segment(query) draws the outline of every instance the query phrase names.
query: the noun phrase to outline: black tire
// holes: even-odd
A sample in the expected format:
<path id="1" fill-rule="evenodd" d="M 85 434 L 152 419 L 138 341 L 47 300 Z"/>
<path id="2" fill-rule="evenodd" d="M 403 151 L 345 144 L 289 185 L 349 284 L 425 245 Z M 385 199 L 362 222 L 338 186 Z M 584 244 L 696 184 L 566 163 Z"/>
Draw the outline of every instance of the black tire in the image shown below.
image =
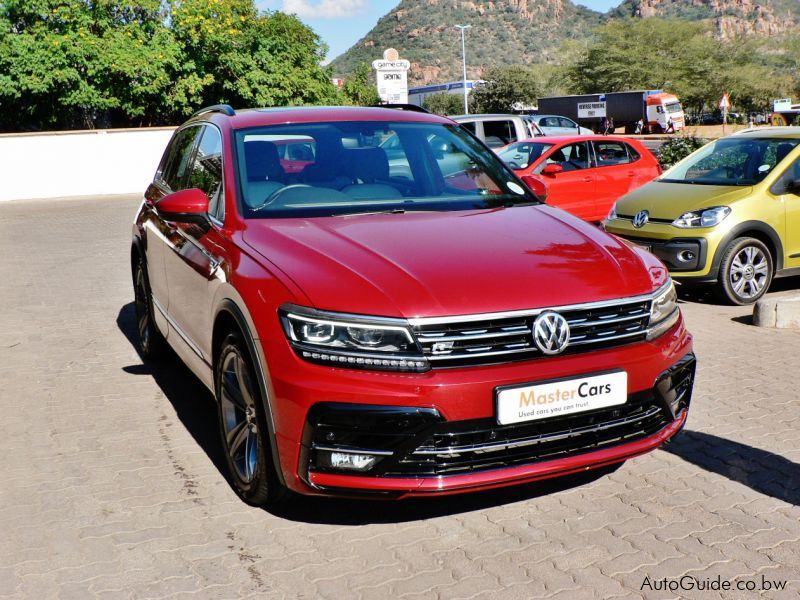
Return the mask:
<path id="1" fill-rule="evenodd" d="M 767 246 L 758 239 L 747 237 L 733 239 L 724 250 L 718 273 L 717 294 L 722 301 L 735 305 L 746 305 L 754 303 L 766 293 L 770 286 L 773 276 L 773 258 Z"/>
<path id="2" fill-rule="evenodd" d="M 151 290 L 145 262 L 139 255 L 134 264 L 133 273 L 134 299 L 137 335 L 137 349 L 142 358 L 147 361 L 156 361 L 162 358 L 166 351 L 166 342 L 155 321 Z"/>
<path id="3" fill-rule="evenodd" d="M 250 354 L 240 335 L 232 333 L 223 340 L 215 365 L 215 391 L 217 402 L 221 441 L 232 485 L 237 494 L 248 504 L 259 506 L 275 505 L 286 500 L 290 494 L 275 472 L 263 401 Z"/>

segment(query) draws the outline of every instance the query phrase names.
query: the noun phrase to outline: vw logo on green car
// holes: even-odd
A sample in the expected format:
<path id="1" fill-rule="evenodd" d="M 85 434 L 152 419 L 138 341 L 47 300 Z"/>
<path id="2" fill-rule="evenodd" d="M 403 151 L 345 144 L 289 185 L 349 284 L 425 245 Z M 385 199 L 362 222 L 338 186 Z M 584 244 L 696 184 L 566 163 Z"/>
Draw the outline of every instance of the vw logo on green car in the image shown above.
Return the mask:
<path id="1" fill-rule="evenodd" d="M 647 248 L 667 265 L 673 278 L 682 282 L 713 285 L 722 300 L 739 305 L 752 304 L 765 293 L 775 277 L 800 274 L 800 127 L 786 127 L 751 130 L 712 142 L 677 164 L 657 179 L 620 199 L 605 221 L 606 230 Z"/>

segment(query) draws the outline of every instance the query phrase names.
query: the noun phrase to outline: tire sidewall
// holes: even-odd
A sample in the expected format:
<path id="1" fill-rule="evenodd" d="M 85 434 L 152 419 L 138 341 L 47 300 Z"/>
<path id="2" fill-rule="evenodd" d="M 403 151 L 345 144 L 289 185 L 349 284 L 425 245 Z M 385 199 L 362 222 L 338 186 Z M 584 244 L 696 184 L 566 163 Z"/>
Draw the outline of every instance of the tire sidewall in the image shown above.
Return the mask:
<path id="1" fill-rule="evenodd" d="M 155 322 L 154 306 L 152 296 L 145 260 L 140 256 L 137 260 L 133 273 L 134 299 L 136 302 L 136 296 L 139 283 L 139 278 L 141 273 L 143 289 L 149 313 L 148 331 L 149 329 L 148 341 L 146 345 L 139 332 L 139 314 L 135 308 L 135 321 L 137 345 L 137 349 L 142 357 L 148 360 L 156 358 L 160 356 L 163 344 L 163 337 Z"/>
<path id="2" fill-rule="evenodd" d="M 772 282 L 774 266 L 774 259 L 768 247 L 761 241 L 755 238 L 744 237 L 732 240 L 726 248 L 720 264 L 718 290 L 721 298 L 730 304 L 743 306 L 752 304 L 759 300 L 768 290 Z M 749 245 L 758 248 L 766 257 L 768 265 L 767 280 L 761 291 L 755 296 L 751 298 L 743 298 L 734 291 L 730 281 L 730 270 L 734 257 Z"/>
<path id="3" fill-rule="evenodd" d="M 271 476 L 268 431 L 263 409 L 263 401 L 252 359 L 241 337 L 236 334 L 229 334 L 222 343 L 214 367 L 214 387 L 217 404 L 220 439 L 223 449 L 230 482 L 236 492 L 245 502 L 255 505 L 264 505 L 271 499 L 276 483 Z M 222 367 L 226 358 L 232 352 L 238 354 L 247 366 L 252 381 L 257 421 L 258 448 L 256 469 L 252 480 L 248 483 L 240 478 L 231 458 L 226 436 L 222 398 Z"/>

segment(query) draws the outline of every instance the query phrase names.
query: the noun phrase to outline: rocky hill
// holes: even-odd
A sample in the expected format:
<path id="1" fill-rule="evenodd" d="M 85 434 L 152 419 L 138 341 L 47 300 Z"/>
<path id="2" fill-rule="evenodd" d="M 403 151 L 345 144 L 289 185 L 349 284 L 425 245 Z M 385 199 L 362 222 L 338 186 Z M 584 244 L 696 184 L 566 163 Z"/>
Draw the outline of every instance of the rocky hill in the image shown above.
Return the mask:
<path id="1" fill-rule="evenodd" d="M 711 21 L 723 39 L 740 34 L 779 35 L 800 27 L 800 0 L 627 0 L 605 15 L 574 4 L 569 0 L 402 0 L 399 5 L 380 20 L 375 28 L 345 53 L 332 62 L 337 74 L 348 74 L 359 64 L 379 58 L 386 47 L 394 47 L 413 64 L 408 78 L 412 85 L 461 79 L 461 58 L 460 35 L 454 24 L 469 24 L 467 52 L 469 78 L 480 77 L 487 67 L 506 64 L 558 62 L 560 46 L 567 40 L 587 38 L 593 28 L 612 18 L 657 16 Z"/>
<path id="2" fill-rule="evenodd" d="M 691 20 L 707 19 L 713 23 L 720 36 L 724 39 L 743 34 L 779 35 L 798 27 L 800 20 L 800 2 L 796 0 L 769 0 L 765 2 L 757 2 L 753 0 L 625 0 L 619 7 L 610 12 L 610 16 L 650 17 L 654 16 L 673 17 Z"/>
<path id="3" fill-rule="evenodd" d="M 360 63 L 380 58 L 385 47 L 396 47 L 402 56 L 411 61 L 410 83 L 415 84 L 453 80 L 461 78 L 461 55 L 460 34 L 455 24 L 472 25 L 467 34 L 468 77 L 479 77 L 486 67 L 501 64 L 512 64 L 555 61 L 558 47 L 566 40 L 584 37 L 604 19 L 602 14 L 574 4 L 568 0 L 471 0 L 404 0 L 380 20 L 374 29 L 349 50 L 332 63 L 338 73 L 349 73 Z"/>

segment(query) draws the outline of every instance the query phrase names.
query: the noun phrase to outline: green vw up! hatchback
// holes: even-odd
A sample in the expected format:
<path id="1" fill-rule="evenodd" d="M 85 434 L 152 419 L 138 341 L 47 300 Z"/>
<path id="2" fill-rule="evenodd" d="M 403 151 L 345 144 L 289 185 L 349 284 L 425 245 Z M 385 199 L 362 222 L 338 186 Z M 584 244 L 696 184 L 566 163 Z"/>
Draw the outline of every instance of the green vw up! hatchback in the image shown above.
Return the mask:
<path id="1" fill-rule="evenodd" d="M 604 225 L 608 231 L 647 248 L 667 265 L 673 278 L 685 283 L 714 284 L 722 300 L 739 305 L 752 304 L 765 293 L 774 277 L 800 274 L 800 126 L 745 131 L 711 142 L 675 165 L 658 178 L 620 199 L 612 209 Z"/>

